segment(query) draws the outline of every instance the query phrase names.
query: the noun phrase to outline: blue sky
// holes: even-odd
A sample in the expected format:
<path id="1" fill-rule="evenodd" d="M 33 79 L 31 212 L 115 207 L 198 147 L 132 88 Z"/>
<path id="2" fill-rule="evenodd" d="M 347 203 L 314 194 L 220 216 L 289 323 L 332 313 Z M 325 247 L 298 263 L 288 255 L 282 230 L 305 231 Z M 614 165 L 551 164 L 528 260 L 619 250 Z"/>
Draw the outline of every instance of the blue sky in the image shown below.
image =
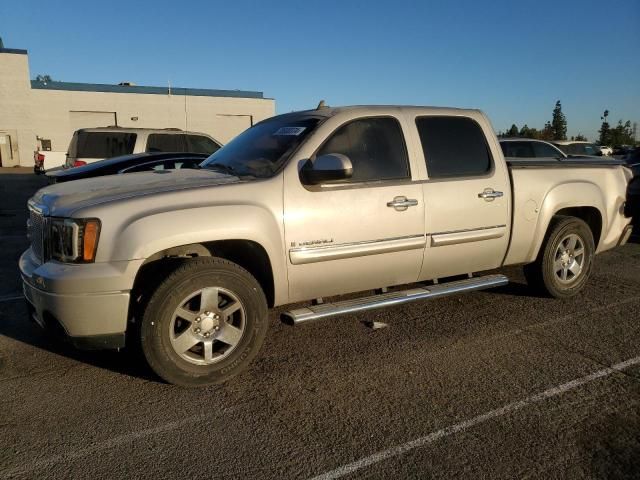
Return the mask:
<path id="1" fill-rule="evenodd" d="M 167 85 L 190 87 L 258 90 L 275 99 L 278 113 L 313 107 L 323 98 L 331 105 L 358 104 L 414 104 L 481 108 L 488 113 L 496 130 L 506 129 L 513 123 L 541 127 L 550 117 L 556 99 L 561 99 L 571 135 L 580 132 L 594 138 L 599 127 L 602 110 L 609 109 L 612 120 L 627 119 L 640 123 L 640 0 L 512 1 L 287 1 L 119 1 L 99 2 L 67 0 L 63 1 L 0 0 L 0 33 L 6 47 L 29 49 L 31 74 L 49 74 L 56 80 L 99 83 L 131 81 L 141 85 Z"/>

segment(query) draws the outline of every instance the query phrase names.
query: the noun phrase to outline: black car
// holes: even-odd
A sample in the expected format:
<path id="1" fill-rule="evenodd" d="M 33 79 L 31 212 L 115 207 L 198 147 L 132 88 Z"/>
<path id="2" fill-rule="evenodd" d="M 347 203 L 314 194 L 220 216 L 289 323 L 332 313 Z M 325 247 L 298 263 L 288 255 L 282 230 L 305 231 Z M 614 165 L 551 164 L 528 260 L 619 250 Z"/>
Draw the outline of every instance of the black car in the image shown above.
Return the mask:
<path id="1" fill-rule="evenodd" d="M 640 147 L 636 147 L 628 152 L 627 153 L 622 159 L 629 165 L 631 165 L 640 164 Z"/>
<path id="2" fill-rule="evenodd" d="M 209 155 L 205 154 L 164 152 L 158 153 L 149 152 L 120 156 L 102 160 L 81 166 L 67 169 L 53 170 L 46 173 L 50 183 L 58 183 L 107 175 L 122 174 L 137 172 L 159 170 L 168 170 L 184 168 L 197 168 Z"/>
<path id="3" fill-rule="evenodd" d="M 630 164 L 629 167 L 633 173 L 633 177 L 630 182 L 627 189 L 626 208 L 626 214 L 632 217 L 632 222 L 636 228 L 636 232 L 640 234 L 640 163 Z"/>

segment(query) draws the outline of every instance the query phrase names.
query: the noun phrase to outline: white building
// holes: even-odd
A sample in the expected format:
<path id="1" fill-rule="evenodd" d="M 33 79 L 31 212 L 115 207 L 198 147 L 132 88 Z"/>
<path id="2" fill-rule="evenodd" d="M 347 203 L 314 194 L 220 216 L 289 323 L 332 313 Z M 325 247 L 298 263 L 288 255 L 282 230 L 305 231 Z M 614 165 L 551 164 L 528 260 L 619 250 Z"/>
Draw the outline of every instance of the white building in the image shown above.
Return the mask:
<path id="1" fill-rule="evenodd" d="M 0 41 L 0 165 L 5 166 L 33 166 L 33 151 L 43 148 L 65 153 L 73 133 L 76 129 L 117 125 L 123 127 L 174 128 L 207 133 L 223 143 L 255 123 L 275 114 L 275 100 L 263 97 L 263 92 L 248 91 L 136 86 L 129 84 L 112 85 L 30 80 L 27 50 L 2 48 Z"/>

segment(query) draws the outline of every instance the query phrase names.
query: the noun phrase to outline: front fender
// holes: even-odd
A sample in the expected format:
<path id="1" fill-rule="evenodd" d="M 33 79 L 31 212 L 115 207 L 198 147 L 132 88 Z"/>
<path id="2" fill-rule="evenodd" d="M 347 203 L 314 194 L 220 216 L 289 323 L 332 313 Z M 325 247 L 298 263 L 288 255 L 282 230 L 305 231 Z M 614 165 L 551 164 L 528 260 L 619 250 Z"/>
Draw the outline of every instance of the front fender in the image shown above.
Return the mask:
<path id="1" fill-rule="evenodd" d="M 276 304 L 282 303 L 286 298 L 287 293 L 286 266 L 284 261 L 282 227 L 271 212 L 264 208 L 253 205 L 214 205 L 153 213 L 134 219 L 122 226 L 120 231 L 114 236 L 115 240 L 110 257 L 113 260 L 147 259 L 156 253 L 169 248 L 190 244 L 209 242 L 219 240 L 249 240 L 260 244 L 265 250 L 272 266 Z"/>

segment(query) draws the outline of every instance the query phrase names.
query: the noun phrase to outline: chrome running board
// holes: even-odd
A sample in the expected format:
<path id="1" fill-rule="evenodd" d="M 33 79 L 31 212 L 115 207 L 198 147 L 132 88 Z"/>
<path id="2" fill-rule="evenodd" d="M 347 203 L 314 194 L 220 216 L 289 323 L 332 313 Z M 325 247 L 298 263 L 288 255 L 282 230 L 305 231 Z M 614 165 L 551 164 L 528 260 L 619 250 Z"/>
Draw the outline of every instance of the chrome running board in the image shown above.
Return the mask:
<path id="1" fill-rule="evenodd" d="M 371 296 L 330 303 L 323 303 L 289 311 L 282 313 L 282 319 L 287 323 L 294 325 L 344 314 L 354 313 L 422 300 L 432 299 L 455 294 L 502 286 L 508 284 L 508 278 L 503 275 L 488 275 L 483 277 L 477 277 L 405 290 L 379 294 Z"/>

